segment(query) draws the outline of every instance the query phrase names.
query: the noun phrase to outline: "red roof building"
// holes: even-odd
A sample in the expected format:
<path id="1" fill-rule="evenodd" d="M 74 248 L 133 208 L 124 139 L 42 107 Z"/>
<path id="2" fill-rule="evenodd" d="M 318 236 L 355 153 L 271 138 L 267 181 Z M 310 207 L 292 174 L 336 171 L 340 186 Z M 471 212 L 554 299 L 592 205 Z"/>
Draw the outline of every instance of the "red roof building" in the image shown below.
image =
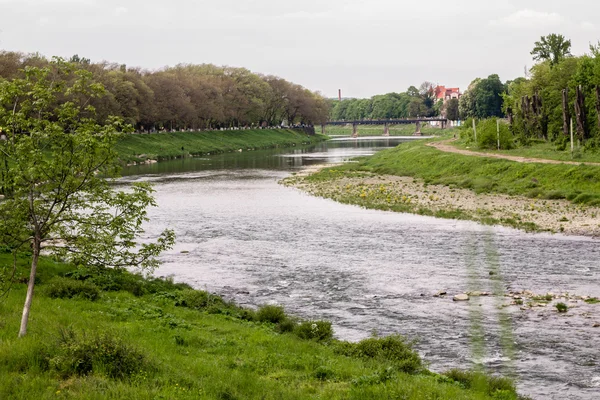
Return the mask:
<path id="1" fill-rule="evenodd" d="M 445 102 L 451 99 L 459 99 L 461 96 L 460 89 L 458 88 L 447 88 L 444 86 L 437 86 L 435 89 L 435 93 L 437 101 L 438 100 L 442 100 Z"/>

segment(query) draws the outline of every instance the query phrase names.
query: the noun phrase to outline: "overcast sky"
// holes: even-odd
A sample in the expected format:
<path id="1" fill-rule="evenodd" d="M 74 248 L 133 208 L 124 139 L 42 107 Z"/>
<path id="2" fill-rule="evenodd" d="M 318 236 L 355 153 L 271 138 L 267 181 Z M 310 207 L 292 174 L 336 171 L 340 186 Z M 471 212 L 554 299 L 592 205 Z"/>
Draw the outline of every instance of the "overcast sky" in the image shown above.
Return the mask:
<path id="1" fill-rule="evenodd" d="M 534 42 L 547 33 L 561 33 L 573 41 L 573 54 L 582 54 L 600 38 L 600 0 L 522 0 L 518 1 L 448 0 L 192 0 L 0 0 L 0 49 L 69 57 L 75 53 L 98 62 L 104 60 L 152 69 L 180 63 L 206 63 L 244 67 L 256 72 L 277 75 L 330 97 L 336 97 L 340 87 L 344 97 L 369 97 L 375 94 L 403 91 L 426 80 L 448 86 L 466 87 L 472 79 L 497 73 L 503 81 L 524 75 L 525 66 L 532 66 L 530 53 Z"/>

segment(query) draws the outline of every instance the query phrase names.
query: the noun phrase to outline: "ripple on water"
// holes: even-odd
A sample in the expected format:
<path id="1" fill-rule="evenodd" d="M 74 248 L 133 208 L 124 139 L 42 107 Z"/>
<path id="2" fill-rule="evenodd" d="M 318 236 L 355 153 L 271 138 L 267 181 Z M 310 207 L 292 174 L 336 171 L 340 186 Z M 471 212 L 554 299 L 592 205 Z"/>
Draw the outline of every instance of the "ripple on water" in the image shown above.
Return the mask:
<path id="1" fill-rule="evenodd" d="M 492 291 L 490 253 L 485 250 L 491 243 L 498 256 L 498 271 L 503 279 L 503 290 L 531 290 L 537 293 L 562 292 L 599 296 L 599 246 L 591 239 L 527 234 L 509 229 L 485 227 L 472 223 L 366 210 L 308 196 L 275 183 L 287 173 L 261 170 L 231 170 L 153 178 L 159 207 L 151 210 L 147 232 L 150 237 L 167 227 L 176 229 L 178 245 L 165 255 L 159 275 L 174 274 L 177 280 L 186 281 L 197 287 L 221 293 L 243 304 L 280 303 L 291 312 L 307 318 L 323 318 L 333 321 L 338 338 L 359 340 L 376 332 L 383 335 L 399 333 L 417 341 L 417 348 L 435 371 L 455 367 L 469 368 L 474 361 L 472 353 L 473 318 L 479 318 L 484 331 L 485 364 L 491 371 L 506 372 L 511 365 L 517 373 L 520 391 L 541 399 L 595 399 L 600 382 L 598 330 L 591 327 L 594 320 L 582 316 L 587 312 L 600 321 L 599 305 L 574 304 L 567 316 L 559 316 L 549 308 L 523 312 L 514 306 L 503 309 L 512 319 L 515 360 L 509 363 L 502 344 L 503 339 L 499 307 L 506 299 L 491 296 L 466 303 L 453 303 L 452 295 L 470 290 Z M 449 292 L 446 297 L 433 297 L 440 289 Z"/>

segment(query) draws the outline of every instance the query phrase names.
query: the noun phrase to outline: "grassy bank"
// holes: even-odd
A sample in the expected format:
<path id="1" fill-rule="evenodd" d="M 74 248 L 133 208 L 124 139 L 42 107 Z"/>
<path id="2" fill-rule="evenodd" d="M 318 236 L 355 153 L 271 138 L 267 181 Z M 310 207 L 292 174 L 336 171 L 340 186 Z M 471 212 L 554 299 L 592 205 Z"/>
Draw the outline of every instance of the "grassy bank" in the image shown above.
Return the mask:
<path id="1" fill-rule="evenodd" d="M 300 130 L 287 129 L 267 130 L 253 129 L 254 130 L 195 132 L 181 132 L 146 134 L 138 134 L 124 135 L 116 147 L 121 159 L 126 162 L 142 162 L 149 159 L 154 160 L 170 159 L 193 155 L 194 156 L 239 151 L 245 151 L 281 147 L 287 147 L 303 145 L 325 140 L 326 136 L 320 135 L 309 136 Z"/>
<path id="2" fill-rule="evenodd" d="M 565 150 L 558 149 L 555 144 L 545 141 L 532 141 L 530 145 L 517 147 L 509 150 L 498 150 L 482 149 L 473 146 L 472 141 L 462 140 L 450 143 L 458 148 L 479 151 L 494 154 L 500 154 L 532 158 L 547 159 L 561 161 L 590 162 L 600 163 L 600 151 L 594 151 L 588 150 L 580 146 L 576 146 L 572 155 L 569 144 Z"/>
<path id="3" fill-rule="evenodd" d="M 422 179 L 427 184 L 439 184 L 452 187 L 470 189 L 478 193 L 500 193 L 510 195 L 519 195 L 537 199 L 566 199 L 577 204 L 600 206 L 600 166 L 523 163 L 519 163 L 506 160 L 477 157 L 442 152 L 427 146 L 422 142 L 404 143 L 393 149 L 380 152 L 370 157 L 364 158 L 359 162 L 337 167 L 335 171 L 360 171 L 399 176 L 405 176 Z M 317 181 L 330 178 L 330 169 L 326 169 L 307 180 Z"/>
<path id="4" fill-rule="evenodd" d="M 600 225 L 597 217 L 600 213 L 600 166 L 524 163 L 443 152 L 419 142 L 412 142 L 360 159 L 356 162 L 325 169 L 309 176 L 293 176 L 284 180 L 284 184 L 297 187 L 314 195 L 332 199 L 338 202 L 387 211 L 405 212 L 451 219 L 471 220 L 490 225 L 503 225 L 529 231 L 563 232 L 567 234 L 593 236 L 600 236 Z"/>
<path id="5" fill-rule="evenodd" d="M 416 130 L 415 124 L 409 124 L 407 125 L 391 125 L 389 129 L 391 136 L 412 136 Z M 359 136 L 381 136 L 384 132 L 384 127 L 381 125 L 358 125 L 357 129 Z M 350 126 L 326 126 L 326 135 L 352 135 L 353 132 L 351 124 Z M 443 131 L 436 127 L 431 127 L 426 125 L 421 128 L 421 132 L 425 135 L 436 135 Z M 320 127 L 315 128 L 320 132 Z"/>
<path id="6" fill-rule="evenodd" d="M 0 301 L 0 398 L 13 399 L 175 399 L 448 399 L 518 399 L 511 383 L 502 379 L 455 371 L 442 376 L 427 371 L 418 355 L 399 337 L 373 338 L 357 343 L 342 342 L 332 339 L 331 325 L 323 321 L 299 321 L 285 314 L 280 307 L 266 306 L 256 311 L 240 308 L 217 297 L 168 280 L 148 279 L 122 271 L 73 268 L 44 258 L 41 263 L 37 294 L 32 310 L 29 334 L 23 339 L 16 338 L 25 290 L 25 283 L 16 283 L 8 297 Z M 0 256 L 0 267 L 9 264 L 9 256 L 4 254 Z M 17 281 L 24 281 L 24 267 L 17 275 Z"/>

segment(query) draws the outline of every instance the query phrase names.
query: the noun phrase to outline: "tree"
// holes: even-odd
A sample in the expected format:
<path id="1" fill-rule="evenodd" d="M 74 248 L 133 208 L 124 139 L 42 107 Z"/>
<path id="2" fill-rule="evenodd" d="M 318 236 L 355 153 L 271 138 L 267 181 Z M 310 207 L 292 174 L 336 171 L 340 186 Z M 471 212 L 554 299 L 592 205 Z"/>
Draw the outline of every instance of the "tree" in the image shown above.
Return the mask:
<path id="1" fill-rule="evenodd" d="M 450 99 L 446 104 L 446 118 L 452 121 L 455 121 L 459 119 L 459 100 L 457 99 Z"/>
<path id="2" fill-rule="evenodd" d="M 114 116 L 102 125 L 94 121 L 94 108 L 89 105 L 89 99 L 102 95 L 103 87 L 95 82 L 91 73 L 61 59 L 53 59 L 45 68 L 29 67 L 24 70 L 24 77 L 2 82 L 0 86 L 0 123 L 7 138 L 0 141 L 0 188 L 6 199 L 0 203 L 0 242 L 7 246 L 16 254 L 28 246 L 31 251 L 31 267 L 19 336 L 26 334 L 41 249 L 79 265 L 92 265 L 104 267 L 122 267 L 135 266 L 145 270 L 158 266 L 157 255 L 174 244 L 174 235 L 170 230 L 165 230 L 156 242 L 139 243 L 138 238 L 146 218 L 146 207 L 154 205 L 151 186 L 144 184 L 135 184 L 127 191 L 117 191 L 110 184 L 119 170 L 114 147 L 120 132 L 131 129 Z"/>
<path id="3" fill-rule="evenodd" d="M 559 34 L 548 34 L 550 35 L 540 37 L 540 41 L 536 41 L 533 49 L 530 53 L 535 61 L 550 61 L 551 66 L 555 66 L 570 55 L 571 42 L 570 40 L 566 40 L 564 36 Z"/>

